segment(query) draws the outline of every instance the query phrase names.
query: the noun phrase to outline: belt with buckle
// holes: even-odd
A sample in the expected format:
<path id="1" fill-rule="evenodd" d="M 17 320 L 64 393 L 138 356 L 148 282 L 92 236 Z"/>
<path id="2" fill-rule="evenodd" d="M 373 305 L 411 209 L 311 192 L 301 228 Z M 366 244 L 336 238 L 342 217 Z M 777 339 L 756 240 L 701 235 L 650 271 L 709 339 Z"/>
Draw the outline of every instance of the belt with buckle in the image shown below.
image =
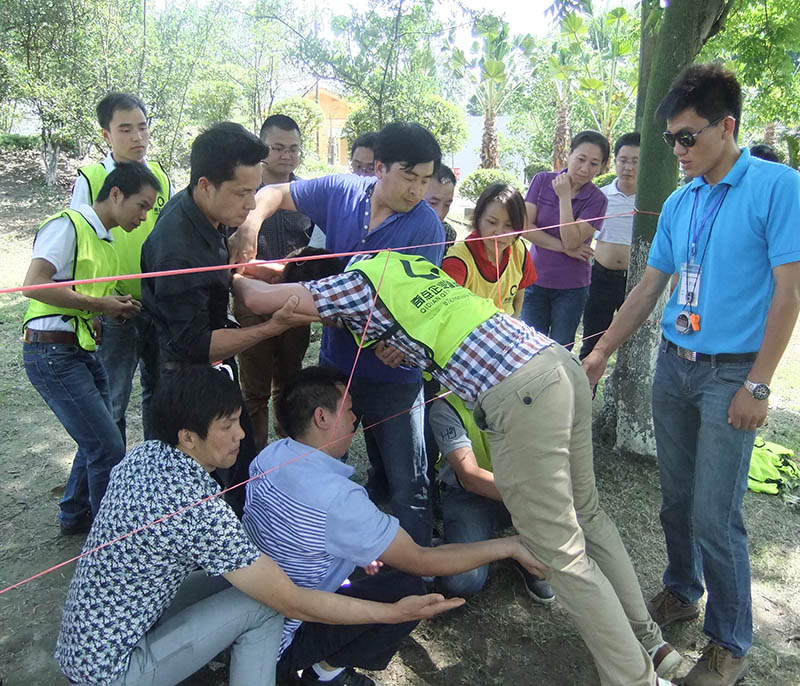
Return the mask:
<path id="1" fill-rule="evenodd" d="M 666 350 L 673 353 L 682 359 L 693 362 L 706 362 L 715 365 L 721 363 L 739 363 L 754 362 L 758 353 L 731 353 L 709 354 L 701 353 L 680 347 L 664 338 L 661 338 L 666 345 Z"/>
<path id="2" fill-rule="evenodd" d="M 63 331 L 55 331 L 35 330 L 26 327 L 24 331 L 24 342 L 32 344 L 39 343 L 49 343 L 78 345 L 78 338 L 75 333 Z"/>

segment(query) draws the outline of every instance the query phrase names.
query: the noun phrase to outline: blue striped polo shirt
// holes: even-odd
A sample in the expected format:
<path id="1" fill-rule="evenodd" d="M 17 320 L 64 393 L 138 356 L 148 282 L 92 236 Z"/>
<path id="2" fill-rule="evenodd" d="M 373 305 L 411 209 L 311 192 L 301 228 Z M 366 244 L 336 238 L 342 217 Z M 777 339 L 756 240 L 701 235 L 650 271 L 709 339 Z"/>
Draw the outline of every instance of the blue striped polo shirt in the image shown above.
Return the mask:
<path id="1" fill-rule="evenodd" d="M 335 592 L 357 565 L 364 567 L 382 555 L 397 535 L 400 526 L 397 519 L 380 511 L 370 500 L 364 488 L 350 480 L 354 468 L 316 449 L 288 438 L 269 444 L 250 465 L 250 476 L 265 475 L 248 483 L 243 524 L 252 541 L 264 553 L 274 560 L 297 586 Z M 281 654 L 290 644 L 294 633 L 301 623 L 297 620 L 286 619 L 281 645 Z"/>

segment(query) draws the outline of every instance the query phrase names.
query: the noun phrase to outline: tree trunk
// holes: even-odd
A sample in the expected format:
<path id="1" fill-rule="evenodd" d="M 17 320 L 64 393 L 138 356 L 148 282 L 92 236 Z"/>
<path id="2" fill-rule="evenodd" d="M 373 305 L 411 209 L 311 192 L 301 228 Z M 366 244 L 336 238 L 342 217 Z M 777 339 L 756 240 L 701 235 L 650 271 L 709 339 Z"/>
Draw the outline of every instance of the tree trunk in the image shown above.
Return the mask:
<path id="1" fill-rule="evenodd" d="M 44 165 L 45 181 L 45 185 L 51 188 L 56 186 L 58 175 L 58 163 L 60 150 L 60 146 L 52 140 L 51 136 L 43 132 L 42 135 L 43 144 L 42 151 L 42 158 Z"/>
<path id="2" fill-rule="evenodd" d="M 772 122 L 765 127 L 764 134 L 764 142 L 769 145 L 774 147 L 777 140 L 776 123 Z"/>
<path id="3" fill-rule="evenodd" d="M 498 139 L 496 127 L 496 118 L 494 112 L 486 112 L 484 118 L 484 124 L 480 155 L 481 161 L 481 168 L 486 169 L 494 169 L 499 168 L 499 152 Z"/>
<path id="4" fill-rule="evenodd" d="M 568 155 L 570 137 L 569 124 L 569 114 L 568 97 L 565 85 L 564 92 L 559 98 L 555 128 L 554 132 L 553 151 L 553 171 L 559 171 L 565 166 Z"/>
<path id="5" fill-rule="evenodd" d="M 657 214 L 670 193 L 675 190 L 677 178 L 676 158 L 661 139 L 664 122 L 654 122 L 655 111 L 677 75 L 694 60 L 706 40 L 721 28 L 734 0 L 674 0 L 666 6 L 659 35 L 650 34 L 647 14 L 643 8 L 642 43 L 655 39 L 655 47 L 644 45 L 640 48 L 643 54 L 652 49 L 650 73 L 639 79 L 640 86 L 646 86 L 646 94 L 638 94 L 636 119 L 642 134 L 637 199 L 637 208 L 643 211 L 634 216 L 634 233 L 628 277 L 628 291 L 638 282 L 644 273 L 650 246 L 657 227 Z M 658 343 L 661 335 L 660 318 L 668 295 L 665 291 L 649 319 L 617 352 L 616 365 L 610 381 L 613 387 L 610 401 L 614 406 L 613 410 L 605 408 L 602 414 L 615 425 L 613 432 L 616 450 L 654 456 L 655 446 L 652 423 L 651 390 Z"/>

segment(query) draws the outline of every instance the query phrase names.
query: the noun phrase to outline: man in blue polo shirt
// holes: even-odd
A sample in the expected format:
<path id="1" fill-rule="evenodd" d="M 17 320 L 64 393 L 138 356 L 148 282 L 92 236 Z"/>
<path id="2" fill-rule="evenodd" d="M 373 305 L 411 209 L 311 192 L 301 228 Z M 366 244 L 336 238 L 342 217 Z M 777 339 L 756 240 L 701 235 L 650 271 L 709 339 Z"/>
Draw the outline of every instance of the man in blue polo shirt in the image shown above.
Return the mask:
<path id="1" fill-rule="evenodd" d="M 445 237 L 441 222 L 435 212 L 422 200 L 430 180 L 441 162 L 441 150 L 434 137 L 418 124 L 395 123 L 387 126 L 377 135 L 375 143 L 375 177 L 340 175 L 265 187 L 256 196 L 256 207 L 232 240 L 234 263 L 255 257 L 255 238 L 262 221 L 279 209 L 303 212 L 326 233 L 326 249 L 331 252 L 374 251 L 390 248 L 421 256 L 437 265 L 441 264 Z M 424 438 L 424 418 L 421 374 L 417 368 L 392 368 L 382 361 L 393 362 L 392 352 L 379 345 L 375 351 L 364 349 L 359 355 L 351 388 L 354 410 L 365 426 L 380 423 L 364 435 L 371 462 L 384 468 L 390 491 L 392 511 L 415 541 L 421 545 L 430 544 L 432 522 Z M 322 362 L 349 374 L 356 362 L 358 347 L 349 331 L 325 327 L 320 356 Z"/>
<path id="2" fill-rule="evenodd" d="M 691 66 L 677 79 L 657 110 L 668 124 L 664 136 L 690 180 L 665 201 L 643 279 L 631 292 L 611 326 L 583 363 L 592 384 L 598 382 L 609 356 L 646 320 L 673 272 L 681 276 L 662 317 L 663 338 L 653 385 L 653 414 L 663 498 L 661 517 L 669 557 L 662 591 L 647 604 L 651 615 L 662 626 L 699 617 L 698 601 L 707 588 L 704 630 L 710 641 L 684 682 L 689 686 L 727 686 L 736 683 L 746 669 L 746 654 L 752 643 L 752 617 L 747 536 L 741 511 L 756 428 L 765 424 L 770 382 L 791 335 L 800 309 L 800 234 L 795 227 L 800 210 L 800 175 L 787 167 L 755 158 L 736 142 L 741 111 L 741 91 L 734 75 L 715 64 Z"/>

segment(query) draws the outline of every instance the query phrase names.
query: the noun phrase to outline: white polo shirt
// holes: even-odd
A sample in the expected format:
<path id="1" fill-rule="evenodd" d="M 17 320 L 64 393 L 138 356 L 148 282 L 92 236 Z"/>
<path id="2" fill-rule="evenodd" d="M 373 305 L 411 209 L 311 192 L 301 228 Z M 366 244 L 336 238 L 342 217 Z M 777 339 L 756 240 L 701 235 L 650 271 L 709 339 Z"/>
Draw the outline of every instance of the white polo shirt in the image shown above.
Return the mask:
<path id="1" fill-rule="evenodd" d="M 596 240 L 610 243 L 630 245 L 632 240 L 633 222 L 633 212 L 635 208 L 636 194 L 626 195 L 618 189 L 616 178 L 612 183 L 599 189 L 608 197 L 607 217 L 604 221 L 602 229 L 595 234 Z M 611 216 L 626 212 L 631 213 L 623 216 Z"/>

